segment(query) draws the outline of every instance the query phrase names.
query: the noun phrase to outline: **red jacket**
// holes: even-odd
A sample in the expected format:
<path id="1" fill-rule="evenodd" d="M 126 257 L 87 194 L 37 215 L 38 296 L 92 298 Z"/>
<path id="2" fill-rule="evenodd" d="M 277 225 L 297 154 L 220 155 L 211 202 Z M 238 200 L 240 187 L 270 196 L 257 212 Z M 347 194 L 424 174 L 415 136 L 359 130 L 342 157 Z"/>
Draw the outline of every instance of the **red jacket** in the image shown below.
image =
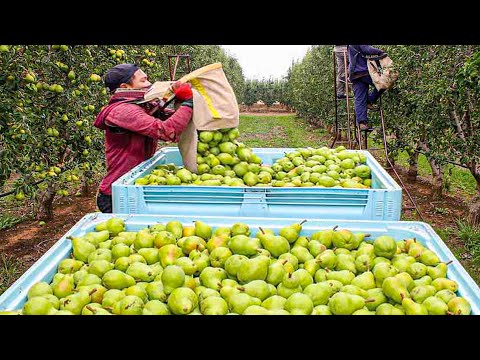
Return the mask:
<path id="1" fill-rule="evenodd" d="M 158 139 L 169 141 L 178 142 L 180 134 L 186 127 L 192 116 L 192 109 L 188 106 L 180 106 L 176 111 L 166 110 L 161 118 L 169 118 L 163 121 L 149 114 L 152 110 L 139 105 L 127 102 L 143 99 L 144 92 L 138 91 L 124 91 L 115 93 L 110 99 L 108 104 L 97 116 L 93 125 L 105 131 L 105 150 L 107 166 L 107 173 L 100 184 L 99 191 L 107 195 L 111 195 L 111 184 L 134 167 L 153 156 L 156 150 Z"/>

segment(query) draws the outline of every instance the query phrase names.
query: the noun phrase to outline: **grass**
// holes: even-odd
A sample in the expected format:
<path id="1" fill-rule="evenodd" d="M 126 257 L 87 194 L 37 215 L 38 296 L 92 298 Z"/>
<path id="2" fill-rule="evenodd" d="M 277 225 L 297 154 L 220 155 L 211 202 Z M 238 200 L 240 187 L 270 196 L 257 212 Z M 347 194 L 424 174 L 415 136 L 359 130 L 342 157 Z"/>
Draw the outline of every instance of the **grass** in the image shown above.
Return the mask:
<path id="1" fill-rule="evenodd" d="M 7 256 L 4 254 L 0 254 L 0 295 L 7 290 L 7 289 L 23 272 L 21 263 L 19 263 L 18 259 L 12 256 Z"/>
<path id="2" fill-rule="evenodd" d="M 309 146 L 316 147 L 320 147 L 328 144 L 328 140 L 324 129 L 315 129 L 304 120 L 296 117 L 295 115 L 264 116 L 248 115 L 241 115 L 239 129 L 241 134 L 239 140 L 243 142 L 249 147 L 274 147 L 278 148 L 293 147 L 305 147 Z"/>
<path id="3" fill-rule="evenodd" d="M 0 214 L 0 230 L 5 230 L 12 227 L 21 222 L 25 220 L 25 219 L 24 215 L 19 217 L 7 214 Z"/>
<path id="4" fill-rule="evenodd" d="M 478 225 L 476 226 L 471 224 L 466 221 L 458 220 L 457 223 L 458 230 L 457 231 L 457 235 L 464 245 L 472 257 L 472 260 L 480 266 L 480 226 Z"/>

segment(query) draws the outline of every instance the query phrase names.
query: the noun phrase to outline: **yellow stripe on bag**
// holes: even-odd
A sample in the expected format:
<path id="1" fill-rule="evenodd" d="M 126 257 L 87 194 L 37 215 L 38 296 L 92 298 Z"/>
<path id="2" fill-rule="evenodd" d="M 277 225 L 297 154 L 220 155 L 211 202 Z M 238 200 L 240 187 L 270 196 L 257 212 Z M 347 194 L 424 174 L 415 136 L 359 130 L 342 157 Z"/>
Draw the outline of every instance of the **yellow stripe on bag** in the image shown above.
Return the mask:
<path id="1" fill-rule="evenodd" d="M 190 82 L 195 89 L 202 95 L 214 119 L 221 119 L 221 117 L 217 111 L 214 107 L 210 97 L 207 94 L 205 89 L 201 83 L 198 79 L 191 79 Z"/>

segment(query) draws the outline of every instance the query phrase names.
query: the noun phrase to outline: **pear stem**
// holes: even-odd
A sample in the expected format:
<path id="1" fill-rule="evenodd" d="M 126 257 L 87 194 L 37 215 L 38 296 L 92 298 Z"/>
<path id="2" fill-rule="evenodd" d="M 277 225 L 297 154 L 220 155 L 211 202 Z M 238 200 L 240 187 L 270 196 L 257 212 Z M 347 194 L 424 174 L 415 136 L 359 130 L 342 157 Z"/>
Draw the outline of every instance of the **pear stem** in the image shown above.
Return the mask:
<path id="1" fill-rule="evenodd" d="M 300 225 L 302 225 L 309 220 L 306 219 L 304 220 L 301 222 L 300 221 Z"/>
<path id="2" fill-rule="evenodd" d="M 88 305 L 87 304 L 86 308 L 94 313 L 96 313 L 96 310 L 90 306 Z"/>
<path id="3" fill-rule="evenodd" d="M 97 289 L 96 288 L 92 289 L 89 293 L 89 295 L 91 295 L 97 291 Z"/>
<path id="4" fill-rule="evenodd" d="M 368 298 L 370 299 L 366 299 L 365 302 L 366 303 L 376 302 L 375 301 L 375 299 L 373 298 Z"/>
<path id="5" fill-rule="evenodd" d="M 265 235 L 265 231 L 261 228 L 263 227 L 259 227 L 259 228 L 263 235 L 264 233 Z"/>
<path id="6" fill-rule="evenodd" d="M 241 291 L 245 291 L 245 288 L 241 286 L 238 286 L 237 289 Z"/>
<path id="7" fill-rule="evenodd" d="M 452 263 L 454 261 L 452 260 L 451 260 L 446 263 L 444 264 L 448 265 Z"/>
<path id="8" fill-rule="evenodd" d="M 447 315 L 455 315 L 453 312 L 447 311 Z"/>
<path id="9" fill-rule="evenodd" d="M 340 225 L 335 225 L 337 226 L 334 226 L 332 230 L 335 231 L 339 226 Z"/>
<path id="10" fill-rule="evenodd" d="M 113 307 L 109 307 L 103 306 L 103 308 L 110 311 L 111 310 L 113 310 Z"/>
<path id="11" fill-rule="evenodd" d="M 400 293 L 400 296 L 402 300 L 403 302 L 403 300 L 405 297 L 406 296 L 402 293 Z"/>
<path id="12" fill-rule="evenodd" d="M 370 237 L 373 235 L 369 234 L 364 234 L 364 237 Z"/>

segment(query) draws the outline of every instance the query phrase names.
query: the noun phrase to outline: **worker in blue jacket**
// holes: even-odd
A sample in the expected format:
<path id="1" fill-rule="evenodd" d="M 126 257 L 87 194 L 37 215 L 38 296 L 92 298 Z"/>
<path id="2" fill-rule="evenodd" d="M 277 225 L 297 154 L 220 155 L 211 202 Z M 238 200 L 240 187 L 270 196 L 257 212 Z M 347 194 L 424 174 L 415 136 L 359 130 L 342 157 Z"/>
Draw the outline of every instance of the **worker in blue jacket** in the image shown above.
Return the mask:
<path id="1" fill-rule="evenodd" d="M 384 90 L 378 91 L 375 87 L 369 94 L 369 86 L 374 84 L 368 70 L 366 57 L 370 55 L 382 57 L 382 56 L 386 55 L 382 50 L 368 45 L 348 45 L 349 67 L 349 78 L 352 84 L 354 95 L 354 101 L 356 120 L 361 130 L 372 131 L 368 123 L 367 107 L 372 108 L 372 104 L 376 102 Z"/>

